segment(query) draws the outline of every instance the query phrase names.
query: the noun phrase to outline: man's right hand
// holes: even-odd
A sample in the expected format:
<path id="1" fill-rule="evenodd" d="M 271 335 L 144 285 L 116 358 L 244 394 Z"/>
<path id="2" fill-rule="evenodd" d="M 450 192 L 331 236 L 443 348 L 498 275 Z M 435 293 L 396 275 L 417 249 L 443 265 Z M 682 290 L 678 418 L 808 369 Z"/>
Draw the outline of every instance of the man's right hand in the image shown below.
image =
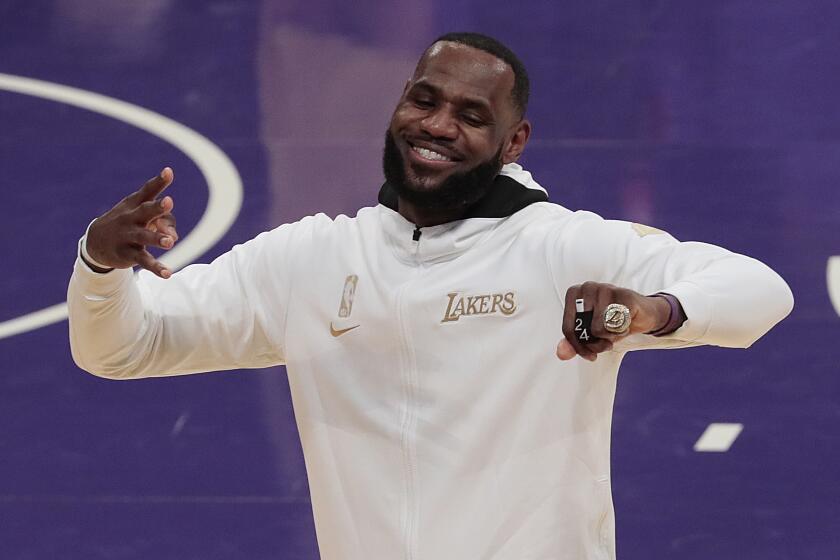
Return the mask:
<path id="1" fill-rule="evenodd" d="M 175 218 L 172 212 L 174 203 L 171 197 L 156 198 L 173 182 L 173 171 L 168 167 L 162 170 L 160 175 L 149 180 L 140 189 L 126 197 L 110 210 L 98 218 L 90 225 L 87 236 L 86 250 L 89 256 L 99 263 L 111 268 L 129 268 L 137 265 L 152 272 L 162 278 L 169 278 L 172 274 L 170 270 L 147 251 L 146 247 L 153 246 L 165 249 L 171 249 L 179 238 L 175 228 Z"/>

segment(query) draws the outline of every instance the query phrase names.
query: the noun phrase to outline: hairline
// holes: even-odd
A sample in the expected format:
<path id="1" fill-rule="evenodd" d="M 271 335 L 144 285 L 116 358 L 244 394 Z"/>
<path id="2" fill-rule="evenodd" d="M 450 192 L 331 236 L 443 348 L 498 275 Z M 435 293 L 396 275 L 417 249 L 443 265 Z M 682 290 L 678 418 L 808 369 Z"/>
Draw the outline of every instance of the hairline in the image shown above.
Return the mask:
<path id="1" fill-rule="evenodd" d="M 505 68 L 509 69 L 512 75 L 512 83 L 508 95 L 508 99 L 519 121 L 524 118 L 524 107 L 520 107 L 515 95 L 516 87 L 516 71 L 513 65 L 505 59 L 490 51 L 459 41 L 447 39 L 438 39 L 427 47 L 419 59 L 414 72 L 415 77 L 421 65 L 437 46 L 441 44 L 446 43 L 458 48 L 464 48 L 484 53 L 493 57 L 498 62 L 502 63 Z"/>

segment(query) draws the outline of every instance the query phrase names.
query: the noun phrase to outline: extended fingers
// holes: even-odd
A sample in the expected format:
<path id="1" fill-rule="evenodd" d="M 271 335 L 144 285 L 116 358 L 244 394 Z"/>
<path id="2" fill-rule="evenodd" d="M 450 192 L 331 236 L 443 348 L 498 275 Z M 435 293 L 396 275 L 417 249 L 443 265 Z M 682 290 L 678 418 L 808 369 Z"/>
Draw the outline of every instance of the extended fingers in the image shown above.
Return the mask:
<path id="1" fill-rule="evenodd" d="M 165 167 L 158 176 L 154 177 L 146 182 L 139 190 L 141 203 L 142 202 L 153 200 L 167 187 L 171 184 L 174 178 L 174 174 L 170 167 Z"/>
<path id="2" fill-rule="evenodd" d="M 174 206 L 174 202 L 171 197 L 167 196 L 159 200 L 154 200 L 143 202 L 129 213 L 133 222 L 144 227 L 151 223 L 151 222 L 168 214 L 170 214 Z"/>
<path id="3" fill-rule="evenodd" d="M 155 246 L 167 249 L 172 247 L 178 238 L 172 213 L 174 203 L 171 197 L 165 197 L 160 200 L 156 199 L 160 194 L 174 179 L 173 171 L 167 167 L 157 176 L 148 181 L 134 193 L 124 198 L 112 208 L 95 220 L 88 229 L 87 240 L 87 249 L 91 257 L 110 267 L 119 268 L 127 268 L 138 264 L 164 277 L 162 265 L 144 251 L 146 246 Z M 155 227 L 150 227 L 151 222 L 155 222 Z"/>
<path id="4" fill-rule="evenodd" d="M 145 202 L 152 201 L 159 196 L 162 191 L 171 184 L 174 178 L 174 174 L 171 168 L 165 167 L 158 175 L 148 180 L 136 191 L 124 199 L 134 207 Z"/>
<path id="5" fill-rule="evenodd" d="M 170 213 L 171 214 L 166 214 L 155 219 L 146 226 L 149 230 L 168 235 L 176 242 L 179 238 L 176 228 L 176 220 L 174 215 Z"/>
<path id="6" fill-rule="evenodd" d="M 154 231 L 150 229 L 137 227 L 132 233 L 131 243 L 137 246 L 156 246 L 166 249 L 170 249 L 178 239 L 165 232 Z"/>
<path id="7" fill-rule="evenodd" d="M 156 259 L 147 251 L 144 249 L 139 251 L 135 259 L 138 265 L 145 269 L 150 271 L 160 277 L 166 279 L 170 277 L 172 273 L 165 265 Z"/>

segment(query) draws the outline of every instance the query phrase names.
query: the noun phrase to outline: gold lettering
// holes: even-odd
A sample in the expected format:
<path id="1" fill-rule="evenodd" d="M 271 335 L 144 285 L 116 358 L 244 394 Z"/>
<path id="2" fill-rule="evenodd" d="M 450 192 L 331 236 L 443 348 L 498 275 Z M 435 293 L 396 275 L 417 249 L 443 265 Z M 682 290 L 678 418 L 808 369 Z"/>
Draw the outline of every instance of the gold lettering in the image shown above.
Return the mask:
<path id="1" fill-rule="evenodd" d="M 455 299 L 458 295 L 458 293 L 450 293 L 446 295 L 448 296 L 449 300 L 446 311 L 442 320 L 441 323 L 447 322 L 456 321 L 460 318 L 460 314 L 453 314 L 452 305 Z"/>
<path id="2" fill-rule="evenodd" d="M 489 313 L 491 314 L 496 312 L 497 308 L 498 307 L 499 307 L 502 302 L 504 295 L 502 294 L 493 294 L 492 297 L 492 305 L 491 309 Z"/>
<path id="3" fill-rule="evenodd" d="M 501 308 L 501 312 L 505 315 L 510 315 L 516 311 L 516 304 L 514 299 L 515 295 L 513 292 L 509 292 L 504 295 L 504 303 Z"/>
<path id="4" fill-rule="evenodd" d="M 479 298 L 478 296 L 468 296 L 467 310 L 466 315 L 474 315 L 478 313 L 476 306 L 476 304 Z"/>
<path id="5" fill-rule="evenodd" d="M 446 309 L 441 323 L 458 321 L 461 316 L 492 314 L 498 311 L 505 315 L 512 315 L 517 309 L 514 292 L 468 296 L 463 296 L 457 292 L 447 294 L 448 300 Z"/>
<path id="6" fill-rule="evenodd" d="M 459 317 L 466 314 L 465 309 L 465 298 L 461 297 L 458 301 L 453 312 L 453 314 Z"/>

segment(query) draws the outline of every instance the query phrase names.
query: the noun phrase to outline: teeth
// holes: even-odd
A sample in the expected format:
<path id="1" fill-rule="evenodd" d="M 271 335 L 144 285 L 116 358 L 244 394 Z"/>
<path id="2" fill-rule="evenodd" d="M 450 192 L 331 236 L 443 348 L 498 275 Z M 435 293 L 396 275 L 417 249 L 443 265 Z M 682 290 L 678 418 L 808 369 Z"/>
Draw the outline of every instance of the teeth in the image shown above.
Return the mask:
<path id="1" fill-rule="evenodd" d="M 424 148 L 413 146 L 412 149 L 420 155 L 426 159 L 440 161 L 451 161 L 451 158 L 448 157 L 434 151 Z"/>

